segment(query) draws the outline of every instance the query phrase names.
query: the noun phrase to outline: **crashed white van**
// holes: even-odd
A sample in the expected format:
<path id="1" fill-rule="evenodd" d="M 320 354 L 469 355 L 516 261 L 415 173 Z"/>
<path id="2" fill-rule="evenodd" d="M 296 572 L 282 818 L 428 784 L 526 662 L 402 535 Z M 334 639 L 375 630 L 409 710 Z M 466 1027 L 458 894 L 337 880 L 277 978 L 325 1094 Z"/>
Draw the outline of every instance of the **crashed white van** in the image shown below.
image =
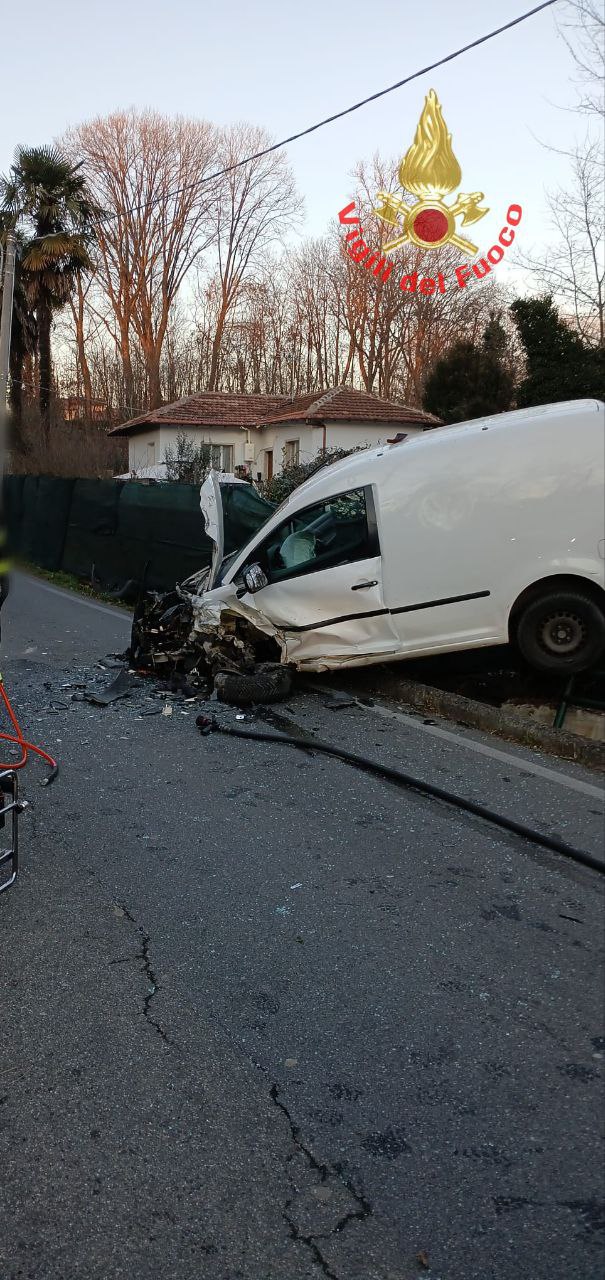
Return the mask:
<path id="1" fill-rule="evenodd" d="M 201 491 L 207 530 L 215 542 L 214 562 L 204 585 L 192 598 L 195 630 L 218 623 L 225 611 L 242 616 L 279 643 L 283 662 L 311 671 L 357 666 L 514 641 L 533 667 L 568 673 L 594 665 L 605 650 L 604 404 L 587 400 L 532 408 L 440 429 L 352 455 L 323 469 L 296 490 L 240 550 L 223 560 L 220 485 L 213 475 Z"/>

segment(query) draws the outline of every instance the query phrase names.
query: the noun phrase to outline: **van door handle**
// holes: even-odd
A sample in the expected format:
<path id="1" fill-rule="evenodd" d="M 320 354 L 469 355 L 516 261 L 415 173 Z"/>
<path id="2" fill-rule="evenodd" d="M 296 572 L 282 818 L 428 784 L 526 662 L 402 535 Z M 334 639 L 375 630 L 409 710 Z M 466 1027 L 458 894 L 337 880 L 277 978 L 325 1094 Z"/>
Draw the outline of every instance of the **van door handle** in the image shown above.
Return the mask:
<path id="1" fill-rule="evenodd" d="M 377 580 L 368 581 L 356 584 L 351 587 L 351 590 L 354 591 L 371 588 L 378 585 Z"/>

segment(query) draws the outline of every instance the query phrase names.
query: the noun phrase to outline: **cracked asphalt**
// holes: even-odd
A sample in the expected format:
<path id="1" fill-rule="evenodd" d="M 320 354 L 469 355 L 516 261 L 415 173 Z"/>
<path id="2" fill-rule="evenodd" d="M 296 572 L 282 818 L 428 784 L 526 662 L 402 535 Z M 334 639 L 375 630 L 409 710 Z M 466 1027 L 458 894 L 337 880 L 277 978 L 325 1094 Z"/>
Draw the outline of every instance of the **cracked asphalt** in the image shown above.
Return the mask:
<path id="1" fill-rule="evenodd" d="M 141 681 L 129 697 L 103 708 L 81 701 L 81 685 L 110 681 L 96 660 L 125 647 L 129 617 L 17 575 L 2 614 L 2 670 L 17 712 L 30 735 L 60 757 L 61 775 L 49 791 L 38 786 L 42 768 L 32 763 L 23 784 L 31 807 L 22 820 L 22 867 L 17 885 L 0 899 L 0 1280 L 322 1280 L 595 1280 L 603 1274 L 603 882 L 598 875 L 463 813 L 322 756 L 195 731 L 196 704 L 159 698 Z M 595 774 L 462 729 L 357 704 L 334 711 L 323 693 L 308 688 L 277 710 L 283 723 L 381 759 L 551 832 L 599 856 L 603 847 L 603 798 Z"/>

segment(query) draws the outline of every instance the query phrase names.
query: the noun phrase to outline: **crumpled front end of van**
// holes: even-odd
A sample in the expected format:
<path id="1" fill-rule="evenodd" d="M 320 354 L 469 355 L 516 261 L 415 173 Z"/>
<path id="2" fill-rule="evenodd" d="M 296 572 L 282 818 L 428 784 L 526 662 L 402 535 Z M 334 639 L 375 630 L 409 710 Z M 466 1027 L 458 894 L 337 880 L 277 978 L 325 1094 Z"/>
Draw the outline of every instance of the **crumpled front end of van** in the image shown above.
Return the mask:
<path id="1" fill-rule="evenodd" d="M 258 606 L 249 606 L 237 597 L 233 584 L 191 598 L 194 635 L 207 637 L 209 629 L 214 629 L 218 635 L 225 626 L 238 627 L 244 624 L 249 638 L 254 646 L 254 632 L 258 632 L 258 646 L 273 640 L 278 647 L 281 663 L 302 672 L 320 672 L 378 663 L 396 655 L 398 648 L 396 637 L 378 654 L 375 650 L 375 628 L 373 619 L 361 617 L 305 629 L 297 632 L 282 628 L 273 623 Z"/>
<path id="2" fill-rule="evenodd" d="M 250 619 L 234 600 L 237 610 L 230 608 L 230 600 L 222 598 L 229 590 L 225 588 L 203 595 L 191 595 L 180 585 L 174 592 L 149 594 L 139 603 L 134 614 L 128 658 L 137 671 L 194 691 L 209 687 L 219 671 L 252 672 L 258 662 L 280 662 L 281 648 L 272 642 L 270 629 L 264 634 L 256 623 L 256 618 Z"/>
<path id="3" fill-rule="evenodd" d="M 290 656 L 290 647 L 285 633 L 270 620 L 259 607 L 246 605 L 238 596 L 233 583 L 191 597 L 192 621 L 192 636 L 206 636 L 210 630 L 220 634 L 226 626 L 246 634 L 250 644 L 257 649 L 263 660 L 267 655 L 267 641 L 273 641 L 272 654 L 274 660 L 279 660 L 284 664 L 296 664 L 294 658 Z M 258 634 L 255 647 L 254 633 Z"/>
<path id="4" fill-rule="evenodd" d="M 261 590 L 258 595 L 242 594 L 242 582 L 221 583 L 221 576 L 233 555 L 224 557 L 226 535 L 230 533 L 228 518 L 234 490 L 242 505 L 240 491 L 250 488 L 236 481 L 234 485 L 212 472 L 200 491 L 200 504 L 207 536 L 213 541 L 212 563 L 165 595 L 149 594 L 137 607 L 133 623 L 130 657 L 136 668 L 164 678 L 179 677 L 196 686 L 212 679 L 218 671 L 252 671 L 257 663 L 277 662 L 301 671 L 318 672 L 381 661 L 397 651 L 386 634 L 382 651 L 376 653 L 375 614 L 313 624 L 316 609 L 297 626 L 274 621 L 263 612 Z M 273 586 L 272 611 L 290 621 L 290 609 L 286 595 L 282 600 L 279 586 Z"/>

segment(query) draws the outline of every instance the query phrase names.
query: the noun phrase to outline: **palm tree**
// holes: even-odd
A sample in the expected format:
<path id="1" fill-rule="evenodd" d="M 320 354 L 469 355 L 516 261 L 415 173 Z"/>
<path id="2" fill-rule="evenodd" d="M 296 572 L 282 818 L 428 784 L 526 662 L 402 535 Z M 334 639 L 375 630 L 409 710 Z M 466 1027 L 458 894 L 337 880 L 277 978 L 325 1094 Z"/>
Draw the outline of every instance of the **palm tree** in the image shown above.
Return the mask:
<path id="1" fill-rule="evenodd" d="M 23 248 L 23 235 L 17 231 L 17 254 L 15 270 L 9 375 L 9 401 L 13 415 L 13 423 L 18 433 L 21 421 L 22 411 L 23 370 L 26 357 L 34 354 L 37 348 L 37 327 L 35 314 L 30 304 L 24 282 L 20 259 Z M 6 233 L 11 224 L 7 216 L 0 211 L 0 244 L 6 250 Z"/>
<path id="2" fill-rule="evenodd" d="M 4 215 L 23 231 L 20 271 L 24 292 L 31 310 L 36 314 L 40 411 L 44 431 L 48 429 L 52 374 L 51 333 L 53 313 L 65 304 L 74 288 L 77 274 L 93 268 L 89 250 L 93 237 L 94 220 L 101 212 L 88 195 L 80 164 L 74 164 L 54 147 L 18 148 L 9 176 L 0 179 L 0 198 Z"/>

